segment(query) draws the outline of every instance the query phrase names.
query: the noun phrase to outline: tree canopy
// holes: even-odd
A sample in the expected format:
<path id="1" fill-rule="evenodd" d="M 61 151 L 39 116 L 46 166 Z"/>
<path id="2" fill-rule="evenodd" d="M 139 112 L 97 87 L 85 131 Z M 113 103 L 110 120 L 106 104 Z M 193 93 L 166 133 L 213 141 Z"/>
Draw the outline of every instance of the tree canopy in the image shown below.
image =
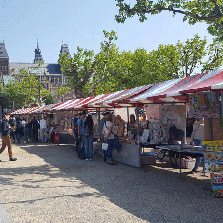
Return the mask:
<path id="1" fill-rule="evenodd" d="M 129 1 L 121 0 L 114 0 L 118 3 L 116 4 L 119 8 L 119 14 L 115 16 L 116 21 L 120 23 L 124 23 L 127 18 L 131 18 L 136 15 L 138 15 L 141 22 L 143 22 L 147 19 L 147 15 L 155 15 L 160 13 L 164 11 L 167 11 L 173 14 L 173 17 L 176 14 L 183 14 L 183 21 L 188 21 L 188 23 L 193 25 L 198 22 L 206 22 L 208 26 L 208 32 L 219 40 L 223 40 L 223 4 L 221 0 L 190 0 L 192 1 L 184 0 L 158 0 L 154 1 L 148 0 L 136 0 L 136 3 L 130 7 Z"/>
<path id="2" fill-rule="evenodd" d="M 197 72 L 202 73 L 210 71 L 222 65 L 223 55 L 221 44 L 217 46 L 215 42 L 208 46 L 207 44 L 206 38 L 202 39 L 197 35 L 183 43 L 179 41 L 174 45 L 159 45 L 158 49 L 148 52 L 143 48 L 137 48 L 134 52 L 130 51 L 120 51 L 118 47 L 112 42 L 117 39 L 115 31 L 109 32 L 104 31 L 106 40 L 101 43 L 100 53 L 96 54 L 92 51 L 83 49 L 78 47 L 77 52 L 71 59 L 68 54 L 61 54 L 60 56 L 59 63 L 64 73 L 67 77 L 69 86 L 73 89 L 76 96 L 78 98 L 121 90 L 169 80 L 175 78 L 189 76 Z"/>
<path id="3" fill-rule="evenodd" d="M 26 69 L 22 68 L 19 73 L 19 75 L 13 82 L 12 80 L 7 84 L 5 85 L 1 84 L 1 91 L 7 98 L 7 102 L 5 103 L 5 107 L 8 108 L 12 108 L 12 104 L 14 104 L 14 108 L 16 109 L 29 107 L 33 104 L 37 104 L 41 105 L 44 101 L 45 104 L 49 104 L 53 103 L 53 99 L 51 94 L 49 90 L 44 89 L 42 85 L 35 74 L 33 74 L 29 73 Z"/>

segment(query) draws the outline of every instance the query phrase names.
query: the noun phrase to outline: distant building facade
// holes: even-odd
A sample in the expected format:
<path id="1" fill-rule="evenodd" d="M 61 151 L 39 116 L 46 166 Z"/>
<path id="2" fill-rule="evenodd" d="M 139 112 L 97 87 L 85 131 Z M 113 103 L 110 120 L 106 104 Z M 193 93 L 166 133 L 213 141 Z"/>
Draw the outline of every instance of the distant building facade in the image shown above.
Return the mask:
<path id="1" fill-rule="evenodd" d="M 0 42 L 0 73 L 1 77 L 3 75 L 9 75 L 9 57 L 7 52 L 5 46 L 4 42 Z"/>
<path id="2" fill-rule="evenodd" d="M 61 87 L 62 86 L 67 86 L 67 80 L 66 76 L 64 76 L 60 68 L 60 65 L 56 63 L 45 63 L 38 67 L 38 63 L 39 63 L 43 62 L 43 58 L 39 46 L 38 39 L 37 41 L 37 47 L 34 52 L 35 52 L 35 55 L 33 63 L 9 63 L 9 57 L 6 50 L 5 45 L 4 43 L 0 43 L 0 72 L 1 76 L 5 81 L 8 77 L 12 77 L 15 79 L 19 79 L 19 73 L 22 68 L 26 69 L 29 73 L 31 73 L 36 74 L 38 78 L 44 87 L 46 89 L 50 91 L 53 96 L 55 100 L 55 102 L 58 102 L 62 100 L 66 100 L 73 99 L 74 95 L 72 90 L 66 95 L 62 98 L 57 98 L 55 92 L 55 90 Z M 61 46 L 60 53 L 65 53 L 69 52 L 68 45 L 66 44 L 62 44 Z"/>

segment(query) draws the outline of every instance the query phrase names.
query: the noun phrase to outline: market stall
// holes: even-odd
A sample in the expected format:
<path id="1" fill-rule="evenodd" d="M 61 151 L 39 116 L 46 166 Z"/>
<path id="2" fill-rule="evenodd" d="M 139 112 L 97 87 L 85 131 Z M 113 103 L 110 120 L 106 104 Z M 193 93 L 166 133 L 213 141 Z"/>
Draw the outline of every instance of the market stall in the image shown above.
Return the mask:
<path id="1" fill-rule="evenodd" d="M 95 111 L 99 117 L 95 119 L 100 120 L 101 111 L 106 109 L 123 108 L 127 108 L 127 115 L 128 119 L 125 124 L 117 123 L 117 133 L 123 146 L 121 151 L 114 156 L 117 161 L 121 161 L 125 163 L 139 167 L 140 165 L 140 156 L 143 152 L 142 147 L 147 146 L 166 145 L 180 142 L 185 144 L 186 126 L 186 115 L 188 111 L 188 102 L 190 102 L 190 95 L 195 92 L 210 91 L 218 93 L 222 92 L 223 75 L 222 71 L 217 71 L 206 74 L 200 74 L 189 77 L 171 80 L 167 81 L 119 91 L 80 99 L 76 99 L 62 103 L 54 107 L 50 110 L 56 113 L 55 118 L 55 123 L 58 123 L 58 131 L 63 135 L 71 132 L 70 125 L 75 113 L 82 110 L 88 110 Z M 223 133 L 217 135 L 215 131 L 215 118 L 205 119 L 206 133 L 211 131 L 211 140 L 217 139 L 222 139 Z M 179 139 L 177 136 L 173 137 L 174 128 L 181 133 Z M 133 114 L 135 117 L 134 123 L 131 124 L 130 117 Z M 130 115 L 128 111 L 130 107 L 136 110 Z M 217 118 L 216 123 L 218 130 L 220 125 L 219 118 Z"/>

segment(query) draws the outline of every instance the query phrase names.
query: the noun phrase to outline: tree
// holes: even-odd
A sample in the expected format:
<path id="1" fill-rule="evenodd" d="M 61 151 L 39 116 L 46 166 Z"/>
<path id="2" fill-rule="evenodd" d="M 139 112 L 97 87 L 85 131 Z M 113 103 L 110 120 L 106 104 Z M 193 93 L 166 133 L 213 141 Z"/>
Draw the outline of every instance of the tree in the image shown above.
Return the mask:
<path id="1" fill-rule="evenodd" d="M 43 89 L 42 92 L 42 101 L 46 104 L 44 105 L 54 104 L 54 99 L 52 95 L 49 90 L 47 90 Z"/>
<path id="2" fill-rule="evenodd" d="M 147 0 L 136 0 L 136 2 L 131 8 L 130 4 L 125 3 L 125 0 L 114 0 L 118 2 L 116 4 L 119 8 L 119 14 L 115 16 L 116 21 L 120 23 L 124 23 L 127 18 L 131 18 L 135 15 L 138 15 L 141 22 L 143 22 L 147 19 L 147 15 L 155 15 L 165 11 L 175 14 L 180 14 L 184 15 L 183 20 L 184 21 L 188 20 L 189 24 L 194 24 L 198 22 L 206 22 L 208 26 L 208 32 L 212 35 L 216 37 L 220 40 L 223 40 L 223 4 L 221 0 L 190 0 L 192 1 L 184 0 L 159 0 L 155 1 Z"/>
<path id="3" fill-rule="evenodd" d="M 178 78 L 188 76 L 196 72 L 208 72 L 222 65 L 223 56 L 222 44 L 216 41 L 207 47 L 207 43 L 206 38 L 202 39 L 197 35 L 183 43 L 179 41 L 174 45 L 159 45 L 158 49 L 148 52 L 142 48 L 137 48 L 134 52 L 130 51 L 120 51 L 119 49 L 112 41 L 118 38 L 113 30 L 111 33 L 104 31 L 105 37 L 109 39 L 101 43 L 100 52 L 95 55 L 89 51 L 78 48 L 78 53 L 74 54 L 74 58 L 69 58 L 67 54 L 61 55 L 60 62 L 63 70 L 68 77 L 70 85 L 75 91 L 76 97 L 83 97 L 91 95 L 96 95 L 135 87 L 169 80 L 174 78 Z"/>
<path id="4" fill-rule="evenodd" d="M 22 68 L 19 73 L 19 75 L 17 79 L 13 81 L 10 81 L 6 86 L 5 84 L 2 88 L 2 93 L 4 93 L 5 94 L 7 98 L 6 107 L 9 108 L 11 107 L 12 103 L 14 103 L 14 108 L 17 109 L 25 107 L 29 107 L 33 104 L 37 104 L 41 105 L 43 101 L 49 101 L 50 96 L 50 92 L 47 90 L 45 90 L 35 74 L 33 74 L 29 73 L 26 69 Z"/>
<path id="5" fill-rule="evenodd" d="M 60 54 L 59 61 L 60 66 L 61 64 L 61 69 L 67 77 L 68 81 L 68 86 L 72 88 L 77 98 L 85 97 L 89 95 L 94 95 L 96 90 L 101 83 L 106 84 L 110 86 L 109 81 L 111 80 L 111 76 L 113 76 L 117 73 L 107 72 L 111 67 L 113 62 L 111 60 L 113 54 L 114 48 L 112 41 L 117 39 L 115 31 L 108 32 L 104 30 L 103 32 L 108 41 L 104 41 L 101 45 L 101 50 L 99 54 L 95 55 L 93 51 L 77 47 L 77 52 L 74 57 L 69 58 L 68 54 Z"/>
<path id="6" fill-rule="evenodd" d="M 65 94 L 69 93 L 69 87 L 65 87 L 61 86 L 61 87 L 55 90 L 56 95 L 59 97 L 63 97 Z"/>

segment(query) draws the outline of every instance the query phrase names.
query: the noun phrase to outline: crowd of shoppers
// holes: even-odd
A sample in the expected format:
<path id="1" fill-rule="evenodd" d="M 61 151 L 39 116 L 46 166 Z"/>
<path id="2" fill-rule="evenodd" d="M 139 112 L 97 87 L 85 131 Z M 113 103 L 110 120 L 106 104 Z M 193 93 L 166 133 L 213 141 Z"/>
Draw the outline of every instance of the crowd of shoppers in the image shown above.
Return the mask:
<path id="1" fill-rule="evenodd" d="M 94 125 L 93 121 L 92 116 L 85 111 L 82 112 L 77 115 L 76 115 L 72 122 L 72 127 L 73 135 L 76 141 L 76 146 L 77 154 L 79 159 L 84 159 L 92 161 L 93 159 L 93 153 L 94 131 Z M 113 117 L 111 113 L 110 112 L 106 112 L 102 115 L 105 116 L 100 120 L 99 125 L 99 133 L 100 143 L 107 143 L 108 145 L 108 149 L 104 151 L 104 161 L 111 165 L 113 165 L 117 164 L 112 159 L 112 152 L 114 148 L 114 136 L 115 138 L 113 131 L 114 126 L 113 121 Z"/>
<path id="2" fill-rule="evenodd" d="M 30 138 L 34 143 L 38 142 L 38 138 L 39 130 L 40 129 L 41 140 L 43 143 L 47 143 L 46 132 L 49 122 L 45 114 L 42 119 L 38 120 L 35 114 L 32 119 L 25 117 L 21 118 L 8 115 L 6 115 L 2 124 L 2 132 L 3 145 L 1 149 L 0 148 L 0 153 L 4 151 L 6 144 L 9 148 L 9 153 L 10 159 L 13 159 L 12 154 L 11 140 L 15 143 L 20 143 L 23 136 L 24 138 L 24 143 L 30 142 Z M 83 111 L 75 116 L 75 117 L 72 121 L 72 127 L 73 135 L 75 139 L 76 143 L 76 148 L 77 154 L 79 159 L 84 159 L 92 161 L 93 159 L 94 126 L 93 117 L 85 111 Z M 114 147 L 114 140 L 115 136 L 114 132 L 113 115 L 109 112 L 105 112 L 102 118 L 99 123 L 99 133 L 100 143 L 108 143 L 108 149 L 103 151 L 104 153 L 104 161 L 111 165 L 117 164 L 112 160 L 112 151 Z M 10 138 L 10 143 L 8 142 Z"/>
<path id="3" fill-rule="evenodd" d="M 39 120 L 38 120 L 36 115 L 35 115 L 31 118 L 23 117 L 22 119 L 19 117 L 10 116 L 9 119 L 8 123 L 9 125 L 10 137 L 14 144 L 15 143 L 19 143 L 21 142 L 21 138 L 24 137 L 24 143 L 26 143 L 30 142 L 30 138 L 34 143 L 39 141 L 39 136 L 38 138 L 39 132 L 39 128 L 41 132 L 41 142 L 46 143 L 47 141 L 46 133 L 49 122 L 46 115 L 44 115 L 43 119 Z"/>

